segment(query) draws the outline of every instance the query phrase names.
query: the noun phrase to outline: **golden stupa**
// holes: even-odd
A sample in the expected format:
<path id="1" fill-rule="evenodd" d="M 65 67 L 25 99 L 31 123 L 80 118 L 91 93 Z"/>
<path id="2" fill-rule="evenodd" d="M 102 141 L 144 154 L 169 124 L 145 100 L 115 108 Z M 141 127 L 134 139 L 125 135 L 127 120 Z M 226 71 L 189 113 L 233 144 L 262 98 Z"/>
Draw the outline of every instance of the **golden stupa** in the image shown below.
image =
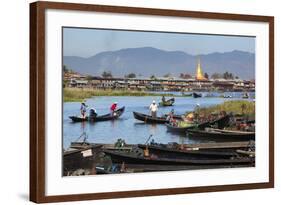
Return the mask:
<path id="1" fill-rule="evenodd" d="M 200 58 L 198 58 L 198 61 L 197 66 L 195 79 L 198 80 L 206 80 L 206 78 L 205 78 L 201 67 Z"/>

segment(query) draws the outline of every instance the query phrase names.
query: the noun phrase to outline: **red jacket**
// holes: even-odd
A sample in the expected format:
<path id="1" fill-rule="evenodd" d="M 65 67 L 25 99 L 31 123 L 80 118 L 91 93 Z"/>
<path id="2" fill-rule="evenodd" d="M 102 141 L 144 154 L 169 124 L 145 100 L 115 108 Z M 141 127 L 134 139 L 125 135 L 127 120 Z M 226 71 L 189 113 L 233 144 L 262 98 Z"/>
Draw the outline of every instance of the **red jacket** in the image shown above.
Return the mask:
<path id="1" fill-rule="evenodd" d="M 116 104 L 112 104 L 110 109 L 112 112 L 116 110 L 117 106 Z"/>

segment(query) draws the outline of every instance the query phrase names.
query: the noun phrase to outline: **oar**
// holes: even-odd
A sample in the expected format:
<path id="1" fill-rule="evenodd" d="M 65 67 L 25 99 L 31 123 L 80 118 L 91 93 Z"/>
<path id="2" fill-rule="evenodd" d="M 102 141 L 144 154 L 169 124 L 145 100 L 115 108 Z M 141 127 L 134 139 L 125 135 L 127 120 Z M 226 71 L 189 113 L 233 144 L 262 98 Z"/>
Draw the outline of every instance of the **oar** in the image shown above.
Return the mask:
<path id="1" fill-rule="evenodd" d="M 145 144 L 147 144 L 150 139 L 153 135 L 150 135 L 146 141 Z"/>

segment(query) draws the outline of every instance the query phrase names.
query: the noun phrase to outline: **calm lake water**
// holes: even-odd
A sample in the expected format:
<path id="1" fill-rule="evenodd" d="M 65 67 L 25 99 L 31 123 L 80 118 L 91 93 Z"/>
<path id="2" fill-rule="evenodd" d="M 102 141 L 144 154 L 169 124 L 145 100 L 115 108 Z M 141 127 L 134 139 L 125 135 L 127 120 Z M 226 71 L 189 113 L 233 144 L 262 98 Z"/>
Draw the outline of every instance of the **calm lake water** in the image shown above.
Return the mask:
<path id="1" fill-rule="evenodd" d="M 128 96 L 105 96 L 103 97 L 94 97 L 85 101 L 89 108 L 94 107 L 100 115 L 109 113 L 109 109 L 112 103 L 116 101 L 118 102 L 119 107 L 126 106 L 125 111 L 121 117 L 118 120 L 93 123 L 83 122 L 85 123 L 73 123 L 68 117 L 72 115 L 80 115 L 80 102 L 68 102 L 64 103 L 63 122 L 63 144 L 64 148 L 69 147 L 70 143 L 78 139 L 80 135 L 84 132 L 87 134 L 89 142 L 98 143 L 115 143 L 118 138 L 122 138 L 129 144 L 145 143 L 150 134 L 154 136 L 151 139 L 158 143 L 168 143 L 170 142 L 185 143 L 185 144 L 205 141 L 202 139 L 193 139 L 186 136 L 168 132 L 166 126 L 161 124 L 146 124 L 133 118 L 133 111 L 149 114 L 149 106 L 153 100 L 160 102 L 162 97 L 143 96 L 142 97 Z M 158 116 L 168 113 L 171 109 L 175 109 L 175 114 L 182 114 L 188 111 L 192 111 L 198 103 L 202 107 L 210 106 L 222 103 L 225 101 L 234 100 L 241 100 L 242 93 L 224 93 L 227 95 L 231 95 L 233 98 L 223 98 L 219 97 L 223 93 L 212 93 L 215 97 L 204 97 L 200 98 L 184 97 L 175 97 L 175 103 L 173 107 L 159 107 Z M 253 100 L 254 96 L 254 93 L 250 93 L 250 98 L 245 100 Z M 203 96 L 207 94 L 202 92 Z"/>

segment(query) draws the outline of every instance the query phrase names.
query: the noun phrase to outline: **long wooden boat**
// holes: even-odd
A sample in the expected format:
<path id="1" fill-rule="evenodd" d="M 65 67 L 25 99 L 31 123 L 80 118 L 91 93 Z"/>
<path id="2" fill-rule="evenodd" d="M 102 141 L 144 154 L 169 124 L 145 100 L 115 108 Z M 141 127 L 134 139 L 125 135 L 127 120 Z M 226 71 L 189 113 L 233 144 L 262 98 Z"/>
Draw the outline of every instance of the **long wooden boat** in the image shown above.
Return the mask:
<path id="1" fill-rule="evenodd" d="M 215 138 L 230 139 L 236 139 L 251 140 L 255 139 L 255 132 L 250 132 L 232 131 L 228 131 L 220 129 L 212 129 L 202 130 L 194 129 L 190 129 L 186 131 L 189 136 L 200 137 Z"/>
<path id="2" fill-rule="evenodd" d="M 186 133 L 187 129 L 192 129 L 197 127 L 197 124 L 191 124 L 188 126 L 183 127 L 175 126 L 169 123 L 165 123 L 166 127 L 167 127 L 167 131 L 170 132 L 182 133 Z"/>
<path id="3" fill-rule="evenodd" d="M 86 145 L 83 147 L 75 149 L 71 148 L 63 153 L 63 168 L 65 172 L 72 171 L 82 168 L 85 169 L 92 169 L 95 158 L 97 155 L 97 153 L 101 152 L 102 145 L 96 145 L 92 144 L 90 145 Z"/>
<path id="4" fill-rule="evenodd" d="M 247 149 L 253 147 L 255 147 L 255 141 L 234 141 L 230 142 L 214 142 L 202 143 L 182 144 L 181 145 L 177 144 L 173 145 L 173 149 L 175 145 L 178 148 L 180 146 L 185 150 L 216 150 L 233 149 L 237 150 L 238 149 Z M 116 148 L 115 144 L 92 143 L 86 142 L 80 142 L 74 141 L 76 142 L 71 142 L 70 148 L 81 149 L 86 148 L 91 145 L 101 145 L 103 149 L 110 150 L 117 150 L 115 149 L 121 150 L 125 150 L 129 151 L 132 150 L 135 145 L 131 144 L 127 144 L 121 147 Z M 168 144 L 158 144 L 161 145 L 168 146 Z"/>
<path id="5" fill-rule="evenodd" d="M 143 172 L 150 172 L 169 171 L 176 171 L 185 170 L 212 169 L 226 168 L 241 167 L 248 167 L 250 166 L 246 164 L 242 165 L 200 165 L 202 166 L 196 165 L 176 165 L 178 166 L 170 165 L 164 165 L 146 164 L 125 164 L 126 170 L 133 170 L 134 173 Z M 102 174 L 105 174 L 104 170 Z M 117 164 L 120 166 L 122 165 Z"/>
<path id="6" fill-rule="evenodd" d="M 217 125 L 218 128 L 223 128 L 228 125 L 230 119 L 229 115 L 225 115 L 227 116 L 224 116 L 212 121 L 208 121 L 200 123 L 194 124 L 196 123 L 189 125 L 191 126 L 182 127 L 174 126 L 169 123 L 165 123 L 167 127 L 167 131 L 171 132 L 184 133 L 189 129 L 195 129 L 193 128 L 203 129 L 210 126 L 215 125 Z"/>
<path id="7" fill-rule="evenodd" d="M 172 106 L 174 104 L 175 100 L 175 98 L 171 98 L 171 99 L 164 101 L 160 102 L 159 105 L 162 106 Z"/>
<path id="8" fill-rule="evenodd" d="M 242 96 L 242 98 L 247 99 L 249 98 L 249 94 L 248 93 L 244 93 Z"/>
<path id="9" fill-rule="evenodd" d="M 114 120 L 118 119 L 124 112 L 125 111 L 125 107 L 123 107 L 115 111 L 115 115 L 109 114 L 111 113 L 107 114 L 98 116 L 91 118 L 88 116 L 84 118 L 83 118 L 79 116 L 70 116 L 69 118 L 74 122 L 82 122 L 86 121 L 93 122 L 105 121 Z"/>
<path id="10" fill-rule="evenodd" d="M 152 156 L 148 157 L 138 156 L 134 153 L 126 152 L 112 151 L 104 150 L 104 153 L 109 156 L 110 156 L 113 163 L 137 164 L 147 164 L 168 165 L 217 165 L 238 164 L 250 164 L 254 162 L 254 159 L 249 158 L 245 157 L 246 158 L 225 159 L 181 159 L 167 158 L 163 158 Z"/>
<path id="11" fill-rule="evenodd" d="M 194 95 L 191 93 L 187 93 L 187 94 L 183 92 L 180 94 L 185 97 L 192 97 Z"/>
<path id="12" fill-rule="evenodd" d="M 193 92 L 192 94 L 194 98 L 198 98 L 202 97 L 202 94 L 197 93 Z"/>
<path id="13" fill-rule="evenodd" d="M 236 152 L 236 149 L 230 150 L 199 150 L 201 149 L 195 150 L 189 150 L 176 148 L 172 148 L 167 146 L 159 145 L 147 145 L 139 144 L 138 147 L 144 150 L 147 149 L 149 150 L 149 153 L 157 156 L 169 158 L 173 158 L 180 159 L 184 158 L 193 159 L 229 159 L 238 155 Z"/>
<path id="14" fill-rule="evenodd" d="M 133 112 L 134 118 L 138 120 L 142 121 L 146 123 L 159 123 L 163 124 L 168 122 L 168 120 L 166 118 L 162 117 L 157 117 L 155 118 L 149 115 L 144 114 L 136 112 Z"/>
<path id="15" fill-rule="evenodd" d="M 217 128 L 221 129 L 225 127 L 229 124 L 230 120 L 230 116 L 228 115 L 224 115 L 226 116 L 223 116 L 210 122 L 209 121 L 209 125 L 217 125 Z M 208 127 L 206 126 L 202 128 Z"/>

